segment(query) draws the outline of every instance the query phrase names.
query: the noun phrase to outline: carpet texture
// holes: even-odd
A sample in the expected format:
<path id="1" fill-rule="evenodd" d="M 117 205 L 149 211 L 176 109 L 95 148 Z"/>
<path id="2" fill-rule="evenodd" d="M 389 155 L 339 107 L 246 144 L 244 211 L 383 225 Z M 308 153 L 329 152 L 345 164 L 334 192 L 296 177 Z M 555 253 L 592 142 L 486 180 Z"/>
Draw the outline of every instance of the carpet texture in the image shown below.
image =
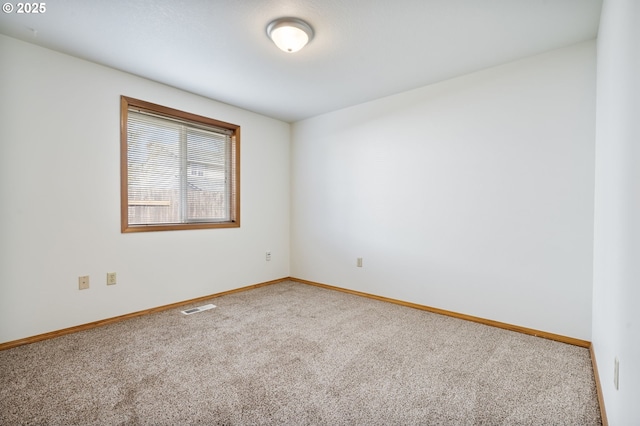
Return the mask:
<path id="1" fill-rule="evenodd" d="M 285 282 L 206 301 L 0 352 L 0 424 L 101 425 L 137 424 L 146 425 L 208 424 L 389 425 L 601 425 L 589 350 L 583 348 L 334 291 L 291 282 Z M 213 302 L 217 308 L 185 317 L 180 310 Z"/>

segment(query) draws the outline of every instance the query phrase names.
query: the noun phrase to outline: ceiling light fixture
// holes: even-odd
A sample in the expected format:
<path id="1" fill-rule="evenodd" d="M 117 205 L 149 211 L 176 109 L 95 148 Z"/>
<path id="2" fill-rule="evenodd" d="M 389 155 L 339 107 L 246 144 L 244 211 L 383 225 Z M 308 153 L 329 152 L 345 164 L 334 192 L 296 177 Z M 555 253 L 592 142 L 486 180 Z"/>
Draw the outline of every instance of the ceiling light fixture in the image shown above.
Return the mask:
<path id="1" fill-rule="evenodd" d="M 288 53 L 292 53 L 300 50 L 313 38 L 314 34 L 313 30 L 307 22 L 297 18 L 286 17 L 277 19 L 271 22 L 267 27 L 267 34 L 277 47 Z"/>

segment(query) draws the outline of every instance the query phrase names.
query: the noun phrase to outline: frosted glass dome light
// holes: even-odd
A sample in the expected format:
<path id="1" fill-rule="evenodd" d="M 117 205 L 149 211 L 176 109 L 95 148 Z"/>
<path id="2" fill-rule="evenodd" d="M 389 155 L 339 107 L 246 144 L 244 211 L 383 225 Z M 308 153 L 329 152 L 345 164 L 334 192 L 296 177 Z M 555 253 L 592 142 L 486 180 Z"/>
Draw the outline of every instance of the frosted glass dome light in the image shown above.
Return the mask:
<path id="1" fill-rule="evenodd" d="M 280 49 L 288 53 L 293 53 L 298 51 L 304 47 L 313 37 L 313 30 L 309 24 L 297 18 L 280 18 L 271 22 L 267 27 L 267 33 L 269 37 L 276 45 Z"/>

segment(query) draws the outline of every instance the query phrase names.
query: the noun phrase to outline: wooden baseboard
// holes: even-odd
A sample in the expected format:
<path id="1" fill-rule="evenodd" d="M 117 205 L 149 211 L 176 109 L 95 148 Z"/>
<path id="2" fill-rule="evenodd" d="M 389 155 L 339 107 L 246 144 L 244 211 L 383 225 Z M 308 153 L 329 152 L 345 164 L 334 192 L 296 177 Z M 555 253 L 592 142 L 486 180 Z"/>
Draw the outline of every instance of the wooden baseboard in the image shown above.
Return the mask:
<path id="1" fill-rule="evenodd" d="M 304 284 L 311 285 L 328 289 L 365 297 L 377 300 L 396 304 L 421 310 L 448 316 L 504 329 L 544 338 L 582 347 L 589 348 L 591 343 L 587 341 L 543 331 L 528 328 L 496 321 L 445 310 L 428 306 L 385 297 L 325 284 L 315 282 L 293 277 L 289 277 L 290 280 Z"/>
<path id="2" fill-rule="evenodd" d="M 12 341 L 0 343 L 0 351 L 16 347 L 73 333 L 90 329 L 140 316 L 163 311 L 190 304 L 235 293 L 254 289 L 290 280 L 286 277 L 283 278 L 261 283 L 251 285 L 222 292 L 196 298 L 170 304 L 118 316 L 76 326 L 54 331 Z"/>
<path id="3" fill-rule="evenodd" d="M 600 378 L 597 365 L 595 353 L 594 348 L 592 343 L 589 347 L 590 354 L 596 387 L 597 396 L 601 415 L 602 425 L 604 426 L 608 426 L 608 422 L 606 414 L 605 406 Z"/>
<path id="4" fill-rule="evenodd" d="M 286 277 L 279 279 L 247 286 L 201 297 L 118 316 L 80 325 L 12 341 L 0 343 L 0 350 L 7 349 L 94 328 L 136 317 L 166 310 L 226 295 L 249 290 L 289 280 L 304 284 L 311 285 L 391 303 L 474 322 L 518 332 L 574 345 L 589 348 L 592 344 L 587 341 L 518 326 L 432 307 L 357 291 L 315 282 L 293 277 Z M 595 362 L 593 355 L 591 359 Z"/>

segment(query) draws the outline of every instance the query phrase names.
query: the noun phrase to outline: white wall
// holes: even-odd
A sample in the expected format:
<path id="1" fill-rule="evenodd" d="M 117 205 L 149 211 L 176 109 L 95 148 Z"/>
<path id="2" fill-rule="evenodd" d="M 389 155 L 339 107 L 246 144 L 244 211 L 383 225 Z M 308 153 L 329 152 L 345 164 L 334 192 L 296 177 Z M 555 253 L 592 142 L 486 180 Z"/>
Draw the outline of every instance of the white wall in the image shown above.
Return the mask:
<path id="1" fill-rule="evenodd" d="M 591 318 L 595 93 L 595 42 L 589 42 L 295 123 L 292 128 L 292 276 L 587 340 L 591 337 Z M 364 268 L 356 268 L 356 257 L 364 257 Z"/>
<path id="2" fill-rule="evenodd" d="M 0 343 L 252 284 L 289 276 L 289 124 L 206 99 L 124 73 L 9 38 L 0 35 L 0 320 Z M 241 228 L 126 234 L 120 234 L 119 129 L 120 94 L 241 125 Z M 90 275 L 92 288 L 80 292 L 76 281 L 79 275 Z M 105 274 L 110 271 L 118 272 L 118 285 L 107 287 Z M 265 250 L 272 250 L 272 262 L 265 262 Z"/>
<path id="3" fill-rule="evenodd" d="M 636 0 L 605 0 L 601 17 L 598 41 L 595 222 L 594 248 L 593 345 L 596 355 L 608 418 L 611 425 L 640 425 L 640 320 L 640 62 L 640 3 Z M 614 360 L 617 355 L 620 362 L 619 391 L 615 390 L 613 382 Z"/>

